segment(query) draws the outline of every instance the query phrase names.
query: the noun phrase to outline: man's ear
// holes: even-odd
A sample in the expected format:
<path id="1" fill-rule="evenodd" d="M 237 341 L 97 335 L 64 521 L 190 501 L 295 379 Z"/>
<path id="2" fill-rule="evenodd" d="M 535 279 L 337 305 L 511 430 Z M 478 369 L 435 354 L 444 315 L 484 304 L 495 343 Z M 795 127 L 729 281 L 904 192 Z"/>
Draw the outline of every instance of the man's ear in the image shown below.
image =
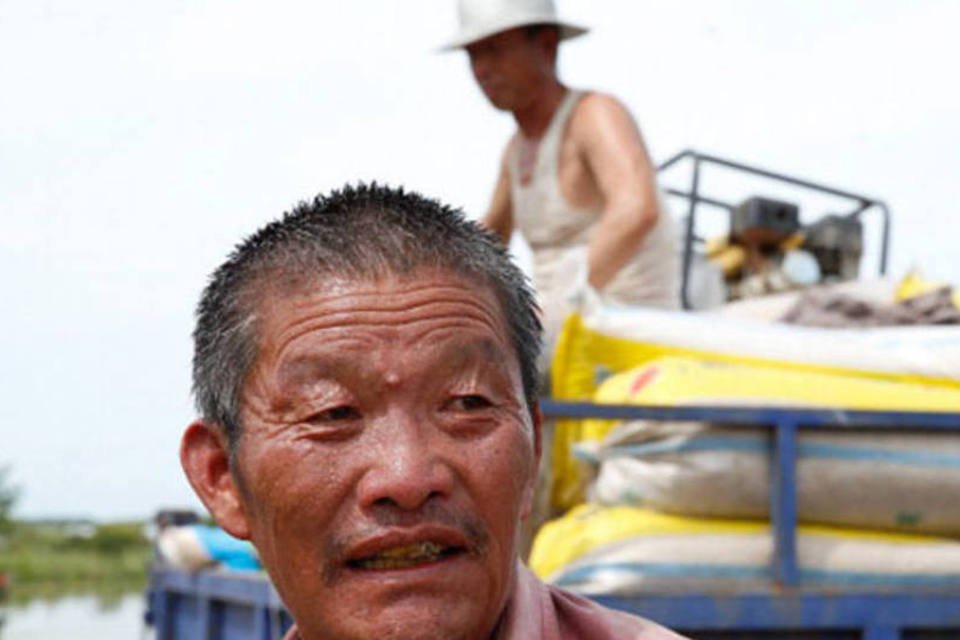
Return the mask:
<path id="1" fill-rule="evenodd" d="M 536 490 L 539 480 L 539 467 L 543 452 L 543 439 L 542 428 L 543 424 L 542 413 L 538 401 L 534 400 L 530 412 L 531 416 L 533 433 L 534 457 L 531 472 L 527 480 L 521 505 L 521 520 L 529 517 L 533 510 Z"/>
<path id="2" fill-rule="evenodd" d="M 541 28 L 537 33 L 537 37 L 549 63 L 551 68 L 555 71 L 557 63 L 560 39 L 560 35 L 559 28 Z"/>
<path id="3" fill-rule="evenodd" d="M 532 414 L 534 434 L 535 456 L 535 463 L 537 469 L 543 455 L 543 418 L 541 409 L 538 400 L 533 400 L 534 404 Z"/>
<path id="4" fill-rule="evenodd" d="M 230 469 L 230 457 L 226 437 L 222 430 L 201 420 L 197 420 L 188 426 L 182 438 L 180 452 L 181 464 L 191 485 L 212 516 L 222 528 L 235 537 L 243 539 L 250 539 L 250 531 L 239 489 Z"/>

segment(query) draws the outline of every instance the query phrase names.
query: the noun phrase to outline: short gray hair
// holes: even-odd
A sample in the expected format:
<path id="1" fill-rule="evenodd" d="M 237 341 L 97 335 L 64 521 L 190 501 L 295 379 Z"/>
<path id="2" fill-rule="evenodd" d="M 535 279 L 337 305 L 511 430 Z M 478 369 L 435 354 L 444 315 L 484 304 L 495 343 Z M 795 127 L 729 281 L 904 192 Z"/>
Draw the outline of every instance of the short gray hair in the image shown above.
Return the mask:
<path id="1" fill-rule="evenodd" d="M 412 192 L 371 184 L 344 188 L 302 203 L 242 241 L 211 277 L 197 307 L 194 334 L 193 393 L 202 418 L 224 429 L 232 450 L 240 435 L 240 403 L 243 384 L 258 352 L 257 311 L 266 291 L 281 286 L 286 290 L 300 289 L 327 275 L 371 280 L 389 273 L 403 275 L 424 267 L 445 269 L 490 288 L 498 300 L 521 371 L 524 394 L 532 411 L 538 390 L 537 360 L 540 352 L 542 328 L 530 283 L 509 257 L 508 252 L 496 236 L 464 217 L 463 212 Z"/>

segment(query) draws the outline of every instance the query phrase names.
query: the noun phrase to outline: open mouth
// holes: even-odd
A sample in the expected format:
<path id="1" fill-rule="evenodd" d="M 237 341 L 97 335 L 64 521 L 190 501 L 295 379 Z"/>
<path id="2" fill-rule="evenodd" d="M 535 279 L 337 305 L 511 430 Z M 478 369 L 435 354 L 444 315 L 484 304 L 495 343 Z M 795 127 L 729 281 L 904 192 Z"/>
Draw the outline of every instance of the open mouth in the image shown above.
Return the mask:
<path id="1" fill-rule="evenodd" d="M 352 568 L 364 570 L 391 570 L 408 568 L 437 562 L 463 552 L 465 548 L 457 546 L 447 546 L 431 541 L 425 541 L 387 549 L 370 556 L 348 561 L 348 565 Z"/>

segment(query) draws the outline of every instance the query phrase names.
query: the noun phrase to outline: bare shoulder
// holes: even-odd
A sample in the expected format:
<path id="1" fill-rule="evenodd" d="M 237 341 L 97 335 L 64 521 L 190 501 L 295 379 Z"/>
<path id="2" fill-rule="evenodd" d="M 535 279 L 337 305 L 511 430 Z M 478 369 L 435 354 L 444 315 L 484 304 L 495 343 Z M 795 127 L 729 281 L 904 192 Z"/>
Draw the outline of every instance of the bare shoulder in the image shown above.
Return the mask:
<path id="1" fill-rule="evenodd" d="M 629 110 L 621 100 L 610 94 L 599 92 L 587 92 L 579 101 L 572 115 L 570 126 L 570 134 L 579 141 L 588 144 L 599 140 L 608 140 L 612 137 L 627 140 L 639 141 L 639 130 Z"/>
<path id="2" fill-rule="evenodd" d="M 596 91 L 586 91 L 581 98 L 577 106 L 577 111 L 580 112 L 598 114 L 616 114 L 630 116 L 629 111 L 624 103 L 617 97 L 607 93 Z"/>
<path id="3" fill-rule="evenodd" d="M 628 124 L 632 127 L 636 126 L 632 115 L 626 105 L 618 98 L 610 94 L 599 92 L 591 91 L 585 93 L 577 104 L 572 117 L 572 125 L 579 125 L 585 127 L 611 122 Z"/>

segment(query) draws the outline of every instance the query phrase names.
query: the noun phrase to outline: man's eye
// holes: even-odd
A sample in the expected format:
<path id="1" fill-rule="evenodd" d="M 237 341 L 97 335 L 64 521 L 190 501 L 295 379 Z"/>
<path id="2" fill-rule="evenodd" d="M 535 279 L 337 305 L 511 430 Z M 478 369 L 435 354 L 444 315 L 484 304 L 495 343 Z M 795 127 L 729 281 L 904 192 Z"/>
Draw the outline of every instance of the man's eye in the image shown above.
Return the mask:
<path id="1" fill-rule="evenodd" d="M 455 397 L 451 403 L 451 407 L 457 410 L 470 411 L 491 407 L 492 403 L 485 397 L 480 395 L 464 395 Z"/>
<path id="2" fill-rule="evenodd" d="M 360 417 L 359 411 L 354 407 L 347 405 L 343 405 L 330 408 L 317 413 L 310 417 L 309 421 L 314 422 L 330 422 L 352 420 Z"/>

